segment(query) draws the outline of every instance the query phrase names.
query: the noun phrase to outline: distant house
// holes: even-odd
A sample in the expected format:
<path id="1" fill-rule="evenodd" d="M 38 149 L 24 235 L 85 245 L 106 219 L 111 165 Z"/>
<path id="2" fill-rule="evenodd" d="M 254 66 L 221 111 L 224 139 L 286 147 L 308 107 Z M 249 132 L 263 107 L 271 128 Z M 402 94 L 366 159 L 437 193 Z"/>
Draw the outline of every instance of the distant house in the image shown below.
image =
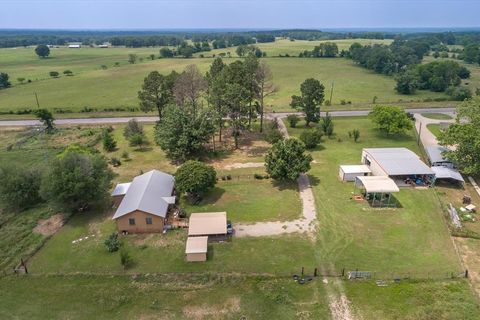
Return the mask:
<path id="1" fill-rule="evenodd" d="M 70 42 L 72 43 L 68 43 L 68 48 L 80 48 L 82 47 L 82 43 L 80 42 Z"/>
<path id="2" fill-rule="evenodd" d="M 106 42 L 103 43 L 97 46 L 100 48 L 108 48 L 112 45 L 110 43 Z"/>
<path id="3" fill-rule="evenodd" d="M 118 231 L 124 233 L 134 233 L 161 232 L 163 231 L 167 214 L 171 205 L 175 204 L 174 187 L 174 176 L 155 170 L 153 170 L 136 177 L 135 177 L 131 183 L 121 184 L 117 185 L 112 194 L 113 200 L 120 203 L 113 217 L 116 222 Z"/>

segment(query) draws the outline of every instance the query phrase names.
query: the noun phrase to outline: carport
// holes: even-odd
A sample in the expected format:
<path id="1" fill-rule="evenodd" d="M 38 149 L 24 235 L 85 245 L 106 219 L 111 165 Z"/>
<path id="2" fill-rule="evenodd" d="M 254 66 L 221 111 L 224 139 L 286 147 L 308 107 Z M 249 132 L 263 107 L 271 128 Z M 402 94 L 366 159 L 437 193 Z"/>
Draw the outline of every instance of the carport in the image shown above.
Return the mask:
<path id="1" fill-rule="evenodd" d="M 367 201 L 374 207 L 392 207 L 396 206 L 396 204 L 392 197 L 391 193 L 399 192 L 400 191 L 395 181 L 390 178 L 386 176 L 357 176 L 354 183 L 354 193 L 358 187 L 363 190 L 362 194 Z"/>

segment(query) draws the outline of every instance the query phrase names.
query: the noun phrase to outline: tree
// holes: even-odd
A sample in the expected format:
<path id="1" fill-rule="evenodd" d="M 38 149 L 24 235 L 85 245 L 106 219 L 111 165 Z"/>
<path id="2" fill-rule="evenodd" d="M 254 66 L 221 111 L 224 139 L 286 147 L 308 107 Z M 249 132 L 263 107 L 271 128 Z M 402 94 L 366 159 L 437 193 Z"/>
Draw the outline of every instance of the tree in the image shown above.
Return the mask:
<path id="1" fill-rule="evenodd" d="M 304 144 L 307 149 L 311 149 L 315 148 L 319 144 L 321 140 L 322 134 L 318 129 L 306 129 L 308 130 L 303 130 L 301 134 L 300 135 L 300 139 Z"/>
<path id="2" fill-rule="evenodd" d="M 143 135 L 144 133 L 143 126 L 135 119 L 130 119 L 124 129 L 123 134 L 126 139 L 129 140 L 131 136 L 135 134 L 139 134 Z"/>
<path id="3" fill-rule="evenodd" d="M 203 194 L 204 194 L 214 187 L 216 183 L 216 172 L 213 167 L 207 165 L 202 162 L 190 160 L 186 162 L 176 171 L 175 176 L 176 189 L 182 194 L 186 193 L 186 194 L 198 199 Z"/>
<path id="4" fill-rule="evenodd" d="M 318 122 L 320 118 L 320 106 L 324 99 L 324 86 L 317 79 L 309 78 L 304 81 L 301 85 L 300 92 L 301 90 L 301 96 L 292 95 L 292 100 L 290 106 L 296 109 L 304 111 L 306 123 L 307 127 L 312 122 Z"/>
<path id="5" fill-rule="evenodd" d="M 248 92 L 248 128 L 252 127 L 251 126 L 251 122 L 254 116 L 255 116 L 254 103 L 255 98 L 257 97 L 260 90 L 258 81 L 257 80 L 257 71 L 259 68 L 259 62 L 257 57 L 253 53 L 249 53 L 245 59 L 243 63 L 244 70 L 243 75 L 244 79 L 243 81 L 244 85 Z"/>
<path id="6" fill-rule="evenodd" d="M 69 76 L 73 76 L 73 72 L 70 70 L 64 70 L 63 73 L 64 75 Z"/>
<path id="7" fill-rule="evenodd" d="M 300 118 L 296 115 L 292 114 L 287 116 L 287 121 L 288 121 L 291 128 L 295 128 L 297 124 L 300 120 Z"/>
<path id="8" fill-rule="evenodd" d="M 412 121 L 408 117 L 407 113 L 399 107 L 393 106 L 381 106 L 379 105 L 374 107 L 372 112 L 370 112 L 369 116 L 372 120 L 378 129 L 388 134 L 404 134 L 413 128 Z"/>
<path id="9" fill-rule="evenodd" d="M 115 150 L 117 145 L 111 133 L 108 129 L 103 129 L 102 134 L 102 139 L 103 149 L 108 152 L 110 152 Z"/>
<path id="10" fill-rule="evenodd" d="M 128 57 L 128 62 L 131 64 L 135 64 L 138 58 L 139 57 L 135 54 L 129 54 Z"/>
<path id="11" fill-rule="evenodd" d="M 222 71 L 225 66 L 221 58 L 216 58 L 211 65 L 209 70 L 206 75 L 206 80 L 208 85 L 207 90 L 207 100 L 215 114 L 214 113 L 215 118 L 219 131 L 219 140 L 222 141 L 222 132 L 224 121 L 223 119 L 226 114 L 225 107 L 223 101 L 223 96 L 225 84 L 222 79 L 223 79 Z"/>
<path id="12" fill-rule="evenodd" d="M 167 155 L 171 159 L 177 162 L 183 162 L 199 152 L 203 149 L 204 144 L 210 140 L 215 130 L 214 119 L 208 110 L 197 115 L 191 106 L 187 106 L 180 108 L 172 105 L 167 108 L 163 119 L 155 127 L 155 141 Z"/>
<path id="13" fill-rule="evenodd" d="M 59 77 L 59 72 L 55 71 L 50 71 L 49 74 L 50 77 L 55 78 Z"/>
<path id="14" fill-rule="evenodd" d="M 0 89 L 4 89 L 10 87 L 11 85 L 11 83 L 9 81 L 9 75 L 6 73 L 2 73 L 4 72 L 0 73 Z"/>
<path id="15" fill-rule="evenodd" d="M 41 179 L 41 172 L 34 168 L 21 168 L 13 166 L 2 166 L 0 169 L 0 178 L 1 182 L 0 187 L 0 204 L 5 208 L 16 211 L 20 211 L 42 202 L 39 192 Z"/>
<path id="16" fill-rule="evenodd" d="M 195 114 L 197 107 L 198 101 L 200 98 L 202 93 L 206 88 L 207 84 L 205 79 L 201 73 L 196 65 L 188 65 L 183 73 L 176 78 L 175 83 L 173 88 L 173 92 L 175 99 L 176 103 L 180 106 L 184 106 L 188 104 L 192 106 Z"/>
<path id="17" fill-rule="evenodd" d="M 333 135 L 334 125 L 333 120 L 329 113 L 327 112 L 325 117 L 322 117 L 320 126 L 323 132 L 327 137 L 331 137 Z"/>
<path id="18" fill-rule="evenodd" d="M 459 167 L 465 174 L 474 175 L 480 174 L 480 97 L 477 96 L 473 98 L 465 101 L 458 106 L 456 111 L 457 115 L 456 122 L 448 126 L 448 128 L 441 133 L 438 138 L 440 144 L 444 146 L 456 146 L 446 152 L 445 156 Z"/>
<path id="19" fill-rule="evenodd" d="M 49 110 L 45 109 L 39 109 L 34 111 L 34 113 L 39 120 L 41 121 L 44 126 L 47 133 L 51 133 L 55 130 L 54 121 L 55 120 L 52 114 Z"/>
<path id="20" fill-rule="evenodd" d="M 104 243 L 107 248 L 108 252 L 114 252 L 118 251 L 121 245 L 120 241 L 119 241 L 117 232 L 113 232 L 113 233 L 108 236 L 108 237 L 104 242 Z"/>
<path id="21" fill-rule="evenodd" d="M 131 135 L 129 138 L 129 142 L 130 146 L 134 147 L 138 147 L 141 150 L 146 146 L 150 143 L 149 142 L 144 133 L 138 133 Z"/>
<path id="22" fill-rule="evenodd" d="M 170 58 L 174 56 L 174 52 L 171 49 L 164 47 L 160 49 L 159 53 L 161 58 Z"/>
<path id="23" fill-rule="evenodd" d="M 261 61 L 256 70 L 255 78 L 257 85 L 258 90 L 256 92 L 256 98 L 259 102 L 258 107 L 258 111 L 260 115 L 260 132 L 264 131 L 263 130 L 263 125 L 265 105 L 265 98 L 271 95 L 276 92 L 276 89 L 272 82 L 273 77 L 270 69 L 265 61 Z"/>
<path id="24" fill-rule="evenodd" d="M 138 91 L 138 97 L 140 101 L 140 107 L 142 111 L 147 112 L 157 109 L 160 120 L 162 117 L 162 111 L 173 99 L 173 89 L 177 73 L 173 72 L 166 76 L 162 75 L 157 71 L 151 71 L 144 80 L 141 91 Z"/>
<path id="25" fill-rule="evenodd" d="M 152 61 L 155 60 L 155 54 L 150 54 L 149 56 Z"/>
<path id="26" fill-rule="evenodd" d="M 413 70 L 408 70 L 400 74 L 395 78 L 396 82 L 397 83 L 395 88 L 398 93 L 403 94 L 414 94 L 416 90 L 418 87 L 418 77 L 417 73 Z"/>
<path id="27" fill-rule="evenodd" d="M 93 205 L 106 201 L 113 177 L 113 173 L 108 167 L 106 160 L 101 155 L 92 153 L 80 148 L 70 148 L 53 160 L 47 174 L 42 180 L 40 191 L 41 196 L 50 202 L 50 204 L 59 209 L 73 212 L 85 209 Z"/>
<path id="28" fill-rule="evenodd" d="M 310 154 L 305 154 L 305 145 L 300 141 L 294 138 L 289 138 L 291 139 L 282 140 L 274 144 L 265 157 L 265 164 L 267 173 L 274 179 L 279 180 L 286 180 L 293 181 L 297 179 L 301 173 L 304 173 L 310 170 L 310 162 L 313 160 Z"/>
<path id="29" fill-rule="evenodd" d="M 42 45 L 38 45 L 35 49 L 35 53 L 41 58 L 45 58 L 49 56 L 50 52 L 50 50 L 48 46 L 46 45 L 40 44 Z"/>

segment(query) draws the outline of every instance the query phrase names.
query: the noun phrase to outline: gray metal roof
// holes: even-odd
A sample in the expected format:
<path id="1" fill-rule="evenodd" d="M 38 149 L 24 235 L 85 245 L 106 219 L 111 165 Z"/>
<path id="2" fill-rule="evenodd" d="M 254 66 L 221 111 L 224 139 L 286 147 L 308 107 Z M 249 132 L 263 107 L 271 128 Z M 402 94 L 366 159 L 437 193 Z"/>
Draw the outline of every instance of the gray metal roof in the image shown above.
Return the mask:
<path id="1" fill-rule="evenodd" d="M 434 173 L 419 157 L 419 156 L 412 151 L 406 148 L 365 148 L 364 151 L 385 171 L 387 175 L 391 176 L 402 175 L 433 175 Z"/>
<path id="2" fill-rule="evenodd" d="M 425 149 L 428 157 L 431 163 L 446 162 L 451 162 L 443 156 L 441 152 L 448 151 L 448 149 L 447 148 L 437 145 L 433 145 L 431 146 L 427 146 Z"/>
<path id="3" fill-rule="evenodd" d="M 174 187 L 174 176 L 156 170 L 152 170 L 134 178 L 125 195 L 113 218 L 115 219 L 132 212 L 138 210 L 158 216 L 162 217 L 166 217 L 169 203 Z"/>
<path id="4" fill-rule="evenodd" d="M 437 179 L 451 179 L 456 180 L 461 182 L 465 182 L 462 176 L 457 170 L 446 167 L 440 166 L 435 166 L 431 168 L 435 173 Z"/>
<path id="5" fill-rule="evenodd" d="M 114 190 L 112 191 L 111 196 L 117 196 L 124 195 L 127 193 L 129 186 L 130 188 L 131 183 L 119 183 L 121 184 L 117 184 Z"/>

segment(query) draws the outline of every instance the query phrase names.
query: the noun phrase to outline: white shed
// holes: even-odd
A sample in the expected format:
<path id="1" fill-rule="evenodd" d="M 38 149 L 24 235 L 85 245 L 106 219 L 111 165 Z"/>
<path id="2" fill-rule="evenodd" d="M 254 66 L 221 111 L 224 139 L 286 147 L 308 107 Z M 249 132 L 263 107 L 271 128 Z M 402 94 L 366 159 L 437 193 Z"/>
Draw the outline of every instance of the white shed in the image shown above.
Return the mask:
<path id="1" fill-rule="evenodd" d="M 339 176 L 340 180 L 345 181 L 355 181 L 356 176 L 367 176 L 371 174 L 371 170 L 365 165 L 340 165 L 339 172 Z"/>

